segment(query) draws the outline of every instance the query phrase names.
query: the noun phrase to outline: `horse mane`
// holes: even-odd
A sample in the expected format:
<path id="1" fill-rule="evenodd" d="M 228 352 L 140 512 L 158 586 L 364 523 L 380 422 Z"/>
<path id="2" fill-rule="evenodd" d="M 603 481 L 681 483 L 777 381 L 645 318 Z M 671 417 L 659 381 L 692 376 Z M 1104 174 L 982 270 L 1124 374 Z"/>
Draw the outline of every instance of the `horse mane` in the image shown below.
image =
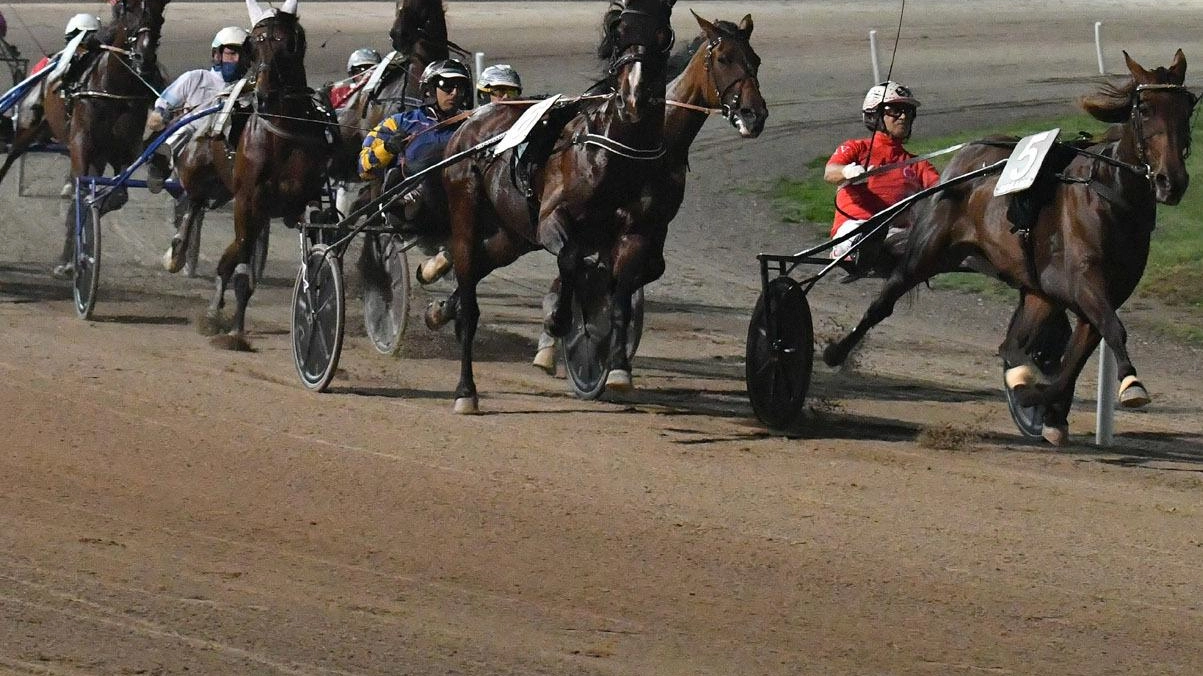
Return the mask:
<path id="1" fill-rule="evenodd" d="M 1079 99 L 1079 106 L 1094 118 L 1104 122 L 1113 123 L 1124 122 L 1130 118 L 1133 98 L 1138 84 L 1134 77 L 1129 77 L 1125 82 L 1119 85 L 1112 83 L 1104 83 L 1095 94 L 1084 96 Z M 1170 68 L 1160 66 L 1147 71 L 1155 83 L 1166 84 L 1182 84 L 1179 82 L 1175 83 L 1176 78 Z"/>
<path id="2" fill-rule="evenodd" d="M 1080 97 L 1078 104 L 1087 113 L 1097 120 L 1109 123 L 1120 123 L 1129 119 L 1131 112 L 1131 103 L 1137 83 L 1134 78 L 1129 78 L 1122 84 L 1106 83 L 1100 86 L 1099 90 L 1093 94 Z"/>
<path id="3" fill-rule="evenodd" d="M 690 61 L 707 38 L 704 33 L 695 37 L 686 45 L 679 49 L 670 56 L 667 65 L 666 79 L 670 81 L 681 75 L 687 67 Z M 715 20 L 713 24 L 723 38 L 745 40 L 737 24 L 726 20 Z"/>

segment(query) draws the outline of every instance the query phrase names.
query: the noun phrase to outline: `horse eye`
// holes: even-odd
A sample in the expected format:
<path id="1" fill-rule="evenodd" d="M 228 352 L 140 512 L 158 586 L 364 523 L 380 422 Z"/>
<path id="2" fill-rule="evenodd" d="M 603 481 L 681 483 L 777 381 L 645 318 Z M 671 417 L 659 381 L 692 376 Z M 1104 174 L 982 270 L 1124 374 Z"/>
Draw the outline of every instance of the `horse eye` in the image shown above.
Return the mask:
<path id="1" fill-rule="evenodd" d="M 732 60 L 728 56 L 724 55 L 720 55 L 717 59 L 720 64 L 728 65 L 732 63 Z"/>
<path id="2" fill-rule="evenodd" d="M 1150 110 L 1147 104 L 1140 104 L 1138 107 L 1138 112 L 1142 117 L 1147 118 L 1150 114 Z"/>

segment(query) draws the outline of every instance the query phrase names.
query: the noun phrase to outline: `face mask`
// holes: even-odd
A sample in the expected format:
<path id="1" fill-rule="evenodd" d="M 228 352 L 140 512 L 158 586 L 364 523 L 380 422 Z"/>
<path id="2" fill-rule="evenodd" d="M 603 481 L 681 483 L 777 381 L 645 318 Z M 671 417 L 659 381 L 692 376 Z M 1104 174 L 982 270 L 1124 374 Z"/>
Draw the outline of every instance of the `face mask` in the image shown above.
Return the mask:
<path id="1" fill-rule="evenodd" d="M 224 82 L 229 83 L 233 82 L 239 78 L 238 71 L 239 64 L 235 63 L 223 62 L 223 63 L 213 66 L 213 70 L 220 73 Z"/>

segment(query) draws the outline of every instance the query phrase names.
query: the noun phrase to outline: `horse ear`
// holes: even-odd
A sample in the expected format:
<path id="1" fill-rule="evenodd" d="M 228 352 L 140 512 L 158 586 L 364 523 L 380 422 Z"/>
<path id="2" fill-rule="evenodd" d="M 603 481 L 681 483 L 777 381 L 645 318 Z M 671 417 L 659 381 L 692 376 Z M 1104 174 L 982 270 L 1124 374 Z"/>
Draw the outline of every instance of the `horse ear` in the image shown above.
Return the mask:
<path id="1" fill-rule="evenodd" d="M 708 38 L 712 40 L 718 38 L 718 32 L 714 24 L 704 19 L 698 15 L 691 9 L 690 11 L 701 28 Z"/>
<path id="2" fill-rule="evenodd" d="M 248 12 L 250 23 L 253 26 L 257 24 L 263 15 L 264 11 L 260 6 L 257 0 L 246 0 L 246 4 Z"/>
<path id="3" fill-rule="evenodd" d="M 753 29 L 753 21 L 751 15 L 747 13 L 738 26 L 745 39 L 749 38 Z"/>
<path id="4" fill-rule="evenodd" d="M 1127 52 L 1123 51 L 1126 66 L 1133 77 L 1138 83 L 1149 82 L 1151 77 L 1147 70 L 1129 56 Z"/>
<path id="5" fill-rule="evenodd" d="M 1182 50 L 1179 48 L 1175 54 L 1169 70 L 1171 78 L 1173 84 L 1181 84 L 1185 81 L 1186 63 L 1186 59 Z"/>
<path id="6" fill-rule="evenodd" d="M 298 0 L 285 0 L 279 11 L 282 13 L 290 14 L 296 16 L 297 14 Z"/>

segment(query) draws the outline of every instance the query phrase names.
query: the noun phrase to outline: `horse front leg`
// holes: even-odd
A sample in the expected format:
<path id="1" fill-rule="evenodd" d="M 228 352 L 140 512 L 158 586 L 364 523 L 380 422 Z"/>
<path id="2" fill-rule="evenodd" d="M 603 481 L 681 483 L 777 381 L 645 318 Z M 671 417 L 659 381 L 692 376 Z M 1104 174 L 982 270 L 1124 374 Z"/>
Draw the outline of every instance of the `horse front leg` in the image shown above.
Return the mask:
<path id="1" fill-rule="evenodd" d="M 1149 394 L 1137 376 L 1135 368 L 1130 359 L 1126 345 L 1127 337 L 1126 329 L 1116 313 L 1116 305 L 1107 294 L 1108 286 L 1101 269 L 1091 269 L 1079 281 L 1076 301 L 1081 314 L 1089 321 L 1102 338 L 1115 357 L 1119 384 L 1119 401 L 1124 408 L 1140 408 L 1147 405 L 1151 399 Z"/>
<path id="2" fill-rule="evenodd" d="M 1069 339 L 1061 365 L 1053 382 L 1046 387 L 1035 386 L 1016 393 L 1020 404 L 1024 406 L 1046 405 L 1046 411 L 1043 423 L 1042 436 L 1053 446 L 1065 445 L 1068 438 L 1067 420 L 1078 376 L 1099 342 L 1100 334 L 1089 322 L 1080 318 Z"/>
<path id="3" fill-rule="evenodd" d="M 556 256 L 556 266 L 559 272 L 559 291 L 553 286 L 545 299 L 543 325 L 545 332 L 553 338 L 561 338 L 567 334 L 573 320 L 573 295 L 585 256 L 574 238 L 569 237 L 570 216 L 561 209 L 555 209 L 550 215 L 539 222 L 539 244 Z"/>
<path id="4" fill-rule="evenodd" d="M 632 294 L 650 279 L 658 278 L 664 269 L 663 258 L 657 255 L 649 238 L 641 234 L 629 234 L 621 237 L 614 250 L 610 297 L 610 348 L 608 356 L 609 373 L 607 377 L 606 388 L 620 391 L 632 389 L 631 367 L 628 346 L 629 332 L 632 314 Z"/>
<path id="5" fill-rule="evenodd" d="M 998 351 L 1007 366 L 1004 378 L 1008 389 L 1017 390 L 1027 387 L 1048 384 L 1050 374 L 1055 373 L 1064 354 L 1071 330 L 1064 311 L 1047 297 L 1025 289 L 1021 293 L 1020 302 L 1011 318 L 1005 338 Z"/>

